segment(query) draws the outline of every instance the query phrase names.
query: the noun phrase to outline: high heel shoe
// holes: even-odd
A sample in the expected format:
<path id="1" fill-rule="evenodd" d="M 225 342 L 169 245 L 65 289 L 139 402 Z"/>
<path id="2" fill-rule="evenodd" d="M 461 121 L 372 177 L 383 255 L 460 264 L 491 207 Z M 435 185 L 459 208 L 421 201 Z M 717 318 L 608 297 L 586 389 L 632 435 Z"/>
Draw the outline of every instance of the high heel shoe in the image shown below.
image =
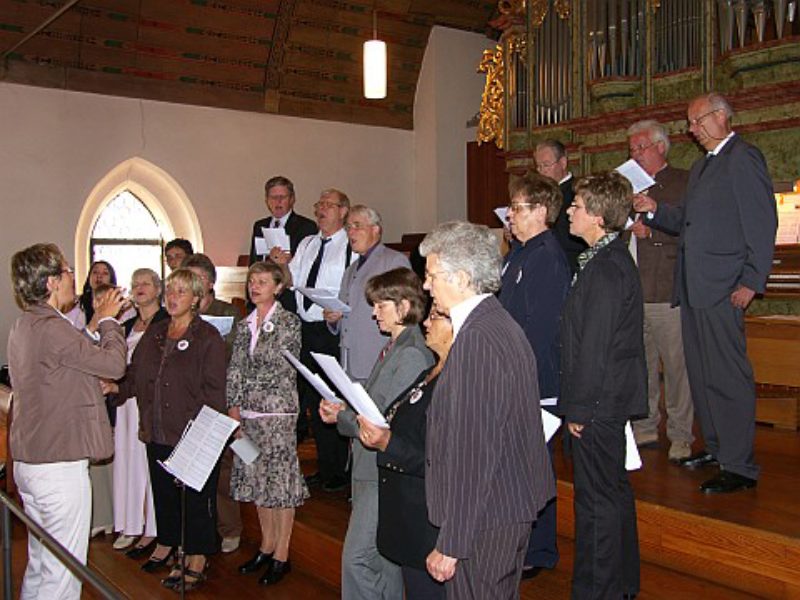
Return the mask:
<path id="1" fill-rule="evenodd" d="M 210 561 L 206 558 L 202 569 L 199 571 L 192 570 L 187 567 L 183 575 L 184 586 L 184 590 L 188 592 L 199 588 L 207 579 L 207 572 L 210 566 Z M 173 591 L 180 592 L 181 590 L 181 577 L 179 576 L 176 583 L 174 585 L 170 586 Z"/>
<path id="2" fill-rule="evenodd" d="M 136 559 L 140 558 L 153 551 L 157 543 L 155 539 L 153 539 L 146 544 L 142 546 L 138 544 L 129 549 L 125 552 L 125 556 L 132 559 Z"/>
<path id="3" fill-rule="evenodd" d="M 289 560 L 283 561 L 272 559 L 270 566 L 268 567 L 266 571 L 259 580 L 259 584 L 266 585 L 270 585 L 278 583 L 281 579 L 291 571 L 291 564 Z"/>
<path id="4" fill-rule="evenodd" d="M 151 573 L 155 572 L 170 565 L 175 553 L 175 549 L 171 548 L 167 555 L 161 559 L 155 559 L 151 557 L 141 565 L 141 569 L 146 572 Z"/>
<path id="5" fill-rule="evenodd" d="M 250 560 L 240 565 L 238 570 L 242 574 L 246 574 L 254 572 L 261 569 L 264 566 L 269 564 L 272 559 L 273 553 L 263 553 L 259 550 Z"/>

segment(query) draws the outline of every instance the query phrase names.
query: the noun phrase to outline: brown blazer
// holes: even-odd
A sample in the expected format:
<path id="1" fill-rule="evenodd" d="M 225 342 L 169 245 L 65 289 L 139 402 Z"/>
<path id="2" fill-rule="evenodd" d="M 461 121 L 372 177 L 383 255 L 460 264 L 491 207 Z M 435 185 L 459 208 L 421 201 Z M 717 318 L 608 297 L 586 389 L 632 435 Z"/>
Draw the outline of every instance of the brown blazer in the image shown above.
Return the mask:
<path id="1" fill-rule="evenodd" d="M 536 521 L 537 514 L 555 494 L 553 471 L 543 434 L 535 359 L 532 349 L 522 330 L 494 296 L 490 296 L 481 302 L 469 315 L 455 340 L 439 378 L 427 415 L 425 483 L 429 521 L 440 529 L 436 549 L 448 556 L 461 559 L 470 558 L 475 551 L 476 533 L 509 525 Z"/>
<path id="2" fill-rule="evenodd" d="M 35 464 L 86 459 L 101 460 L 113 455 L 113 444 L 104 397 L 101 392 L 98 377 L 116 379 L 125 373 L 127 348 L 121 326 L 113 320 L 103 321 L 99 327 L 100 340 L 99 346 L 46 303 L 30 307 L 20 316 L 12 328 L 8 341 L 8 355 L 14 395 L 13 414 L 10 436 L 11 451 L 14 460 Z"/>
<path id="3" fill-rule="evenodd" d="M 161 366 L 168 326 L 171 321 L 167 319 L 150 325 L 137 346 L 125 378 L 119 382 L 119 402 L 133 396 L 137 398 L 140 414 L 139 439 L 148 444 L 153 441 L 153 422 L 156 384 L 161 387 L 163 443 L 173 446 L 177 444 L 189 420 L 195 418 L 202 406 L 206 405 L 220 412 L 225 412 L 226 360 L 226 346 L 218 331 L 211 325 L 196 316 L 191 322 L 186 332 Z"/>

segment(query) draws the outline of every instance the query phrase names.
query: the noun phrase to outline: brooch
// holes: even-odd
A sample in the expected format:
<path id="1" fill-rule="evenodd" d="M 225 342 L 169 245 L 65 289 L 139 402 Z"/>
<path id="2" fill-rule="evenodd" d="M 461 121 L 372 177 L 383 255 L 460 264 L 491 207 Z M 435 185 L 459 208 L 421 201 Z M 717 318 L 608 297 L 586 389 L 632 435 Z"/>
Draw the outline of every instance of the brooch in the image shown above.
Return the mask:
<path id="1" fill-rule="evenodd" d="M 274 330 L 274 324 L 270 321 L 266 321 L 262 327 L 262 328 L 265 333 L 272 333 Z"/>
<path id="2" fill-rule="evenodd" d="M 177 342 L 177 349 L 181 351 L 185 351 L 189 346 L 189 344 L 188 340 L 184 339 L 181 340 Z"/>
<path id="3" fill-rule="evenodd" d="M 414 404 L 420 400 L 423 394 L 423 390 L 421 388 L 417 388 L 411 392 L 409 399 L 409 404 Z"/>

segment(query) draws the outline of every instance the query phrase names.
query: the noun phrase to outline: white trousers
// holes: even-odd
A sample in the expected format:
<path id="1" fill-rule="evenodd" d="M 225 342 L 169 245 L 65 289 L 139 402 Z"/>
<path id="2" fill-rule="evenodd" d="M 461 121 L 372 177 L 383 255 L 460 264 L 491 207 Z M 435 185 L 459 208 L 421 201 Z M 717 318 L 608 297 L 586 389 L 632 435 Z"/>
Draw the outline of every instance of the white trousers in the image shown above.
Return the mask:
<path id="1" fill-rule="evenodd" d="M 14 461 L 14 476 L 26 514 L 71 552 L 80 563 L 86 564 L 88 548 L 92 501 L 87 459 L 78 461 L 36 464 Z M 21 600 L 79 600 L 81 595 L 81 582 L 36 539 L 28 535 L 28 562 L 22 585 Z"/>

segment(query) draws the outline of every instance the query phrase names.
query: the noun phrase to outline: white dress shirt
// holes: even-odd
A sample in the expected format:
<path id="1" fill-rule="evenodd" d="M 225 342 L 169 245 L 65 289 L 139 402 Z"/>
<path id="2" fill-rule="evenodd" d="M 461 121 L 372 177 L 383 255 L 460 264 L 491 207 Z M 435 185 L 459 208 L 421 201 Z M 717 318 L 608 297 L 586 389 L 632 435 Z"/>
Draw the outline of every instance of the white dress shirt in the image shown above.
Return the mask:
<path id="1" fill-rule="evenodd" d="M 478 294 L 467 299 L 455 306 L 451 307 L 450 312 L 450 317 L 453 329 L 453 338 L 454 340 L 466 320 L 473 310 L 485 299 L 492 295 L 487 293 L 485 294 Z"/>

